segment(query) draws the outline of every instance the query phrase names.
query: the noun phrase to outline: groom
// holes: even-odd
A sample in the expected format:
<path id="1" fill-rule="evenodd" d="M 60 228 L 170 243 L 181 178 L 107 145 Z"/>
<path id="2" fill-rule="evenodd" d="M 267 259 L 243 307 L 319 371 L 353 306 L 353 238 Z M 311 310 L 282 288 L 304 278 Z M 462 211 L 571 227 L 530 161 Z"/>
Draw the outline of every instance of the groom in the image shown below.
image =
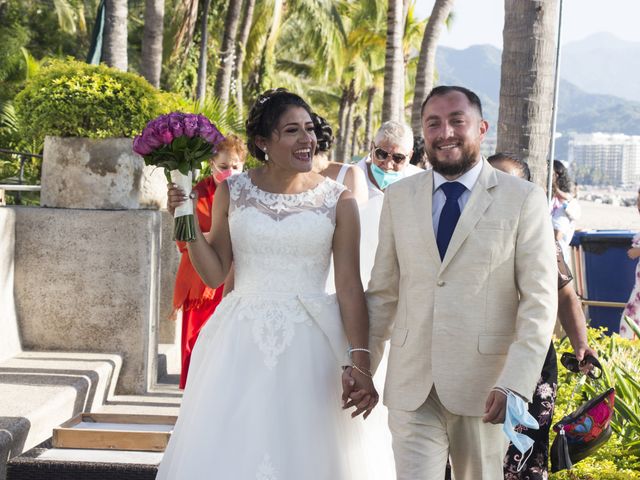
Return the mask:
<path id="1" fill-rule="evenodd" d="M 371 364 L 374 370 L 380 361 L 386 339 L 391 342 L 384 397 L 388 409 L 398 480 L 420 480 L 443 479 L 449 455 L 456 480 L 503 479 L 502 466 L 508 443 L 502 429 L 506 408 L 506 396 L 493 388 L 499 386 L 529 401 L 536 385 L 549 344 L 555 320 L 557 296 L 557 271 L 552 229 L 544 193 L 537 186 L 494 170 L 480 155 L 480 146 L 488 129 L 478 96 L 464 87 L 442 86 L 433 89 L 422 105 L 422 120 L 425 148 L 433 170 L 393 184 L 386 191 L 381 217 L 378 248 L 367 295 L 370 324 Z"/>

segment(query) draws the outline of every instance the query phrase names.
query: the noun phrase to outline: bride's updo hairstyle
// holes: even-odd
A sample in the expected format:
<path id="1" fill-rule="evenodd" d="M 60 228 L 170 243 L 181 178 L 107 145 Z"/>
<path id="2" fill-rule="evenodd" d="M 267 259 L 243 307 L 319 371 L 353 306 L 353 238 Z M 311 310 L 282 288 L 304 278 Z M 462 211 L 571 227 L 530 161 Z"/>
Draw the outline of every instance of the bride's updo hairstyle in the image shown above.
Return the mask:
<path id="1" fill-rule="evenodd" d="M 245 124 L 247 139 L 247 147 L 251 155 L 255 158 L 263 162 L 265 161 L 265 152 L 260 149 L 256 144 L 256 137 L 268 138 L 276 129 L 281 116 L 291 107 L 300 107 L 305 109 L 313 120 L 314 115 L 310 107 L 301 97 L 282 88 L 268 90 L 259 95 L 250 110 Z"/>
<path id="2" fill-rule="evenodd" d="M 312 116 L 317 143 L 316 153 L 323 152 L 328 152 L 331 148 L 335 138 L 333 134 L 333 131 L 329 123 L 322 117 L 314 113 Z"/>

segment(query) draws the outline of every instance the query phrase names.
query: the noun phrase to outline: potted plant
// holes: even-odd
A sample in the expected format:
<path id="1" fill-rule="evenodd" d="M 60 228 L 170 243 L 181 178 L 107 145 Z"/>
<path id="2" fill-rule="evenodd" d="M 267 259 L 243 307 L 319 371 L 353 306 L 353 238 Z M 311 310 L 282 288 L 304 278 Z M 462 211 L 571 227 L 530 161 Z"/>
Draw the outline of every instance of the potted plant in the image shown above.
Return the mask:
<path id="1" fill-rule="evenodd" d="M 150 119 L 160 114 L 179 108 L 184 103 L 178 97 L 155 89 L 140 76 L 101 65 L 96 66 L 69 59 L 51 61 L 34 76 L 14 100 L 21 133 L 27 140 L 45 145 L 41 181 L 41 206 L 65 208 L 116 209 L 159 208 L 166 204 L 166 188 L 163 172 L 144 166 L 143 160 L 132 152 L 132 138 L 139 133 Z"/>

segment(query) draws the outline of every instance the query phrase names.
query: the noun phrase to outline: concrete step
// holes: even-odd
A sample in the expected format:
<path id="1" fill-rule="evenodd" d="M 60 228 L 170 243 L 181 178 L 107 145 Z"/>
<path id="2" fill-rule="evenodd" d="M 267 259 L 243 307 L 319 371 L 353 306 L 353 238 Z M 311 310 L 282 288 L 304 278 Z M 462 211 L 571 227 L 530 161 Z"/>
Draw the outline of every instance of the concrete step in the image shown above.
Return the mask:
<path id="1" fill-rule="evenodd" d="M 95 410 L 106 401 L 113 392 L 122 361 L 118 355 L 83 353 L 51 352 L 23 352 L 0 363 L 0 480 L 5 480 L 7 459 L 31 448 L 50 437 L 54 428 L 80 412 Z"/>
<path id="2" fill-rule="evenodd" d="M 103 405 L 99 407 L 96 411 L 100 413 L 127 414 L 162 415 L 170 415 L 177 416 L 179 410 L 182 397 L 181 391 L 176 388 L 174 393 L 165 393 L 149 394 L 144 396 L 128 395 L 118 395 L 110 399 Z"/>
<path id="3" fill-rule="evenodd" d="M 157 381 L 158 386 L 171 385 L 178 385 L 179 381 L 181 366 L 181 353 L 179 344 L 158 344 L 157 370 L 158 374 Z"/>

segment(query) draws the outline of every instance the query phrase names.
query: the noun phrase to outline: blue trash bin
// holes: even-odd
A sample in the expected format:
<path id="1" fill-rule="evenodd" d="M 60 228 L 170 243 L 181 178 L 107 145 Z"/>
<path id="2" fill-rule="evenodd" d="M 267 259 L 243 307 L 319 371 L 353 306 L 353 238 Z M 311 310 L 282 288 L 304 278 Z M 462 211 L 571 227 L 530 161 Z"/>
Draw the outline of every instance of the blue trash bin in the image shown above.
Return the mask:
<path id="1" fill-rule="evenodd" d="M 636 232 L 625 230 L 591 230 L 576 233 L 571 241 L 572 246 L 581 246 L 583 251 L 583 283 L 587 300 L 618 302 L 627 303 L 635 282 L 635 271 L 637 260 L 628 259 L 627 251 L 631 246 L 632 239 Z M 606 327 L 610 333 L 618 333 L 623 308 L 589 306 L 590 326 L 595 327 Z"/>

